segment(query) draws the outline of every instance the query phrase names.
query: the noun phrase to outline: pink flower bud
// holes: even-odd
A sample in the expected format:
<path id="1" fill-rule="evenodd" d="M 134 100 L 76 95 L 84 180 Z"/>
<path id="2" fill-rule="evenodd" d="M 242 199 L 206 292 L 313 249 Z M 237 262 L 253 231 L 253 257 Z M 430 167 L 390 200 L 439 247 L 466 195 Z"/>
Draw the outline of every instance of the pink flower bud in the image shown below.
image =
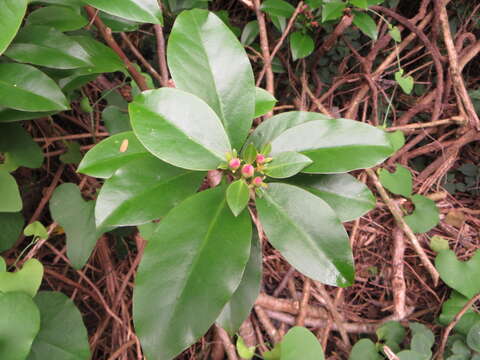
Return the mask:
<path id="1" fill-rule="evenodd" d="M 229 161 L 229 168 L 232 170 L 236 170 L 240 167 L 241 163 L 240 159 L 236 158 L 234 158 Z"/>
<path id="2" fill-rule="evenodd" d="M 252 177 L 254 174 L 254 167 L 250 164 L 245 164 L 242 168 L 242 175 L 247 178 Z"/>
<path id="3" fill-rule="evenodd" d="M 263 181 L 262 177 L 258 176 L 254 178 L 253 181 L 252 181 L 255 186 L 261 186 L 263 182 Z"/>
<path id="4" fill-rule="evenodd" d="M 256 163 L 260 165 L 264 163 L 266 159 L 265 155 L 261 154 L 257 154 L 256 159 Z"/>

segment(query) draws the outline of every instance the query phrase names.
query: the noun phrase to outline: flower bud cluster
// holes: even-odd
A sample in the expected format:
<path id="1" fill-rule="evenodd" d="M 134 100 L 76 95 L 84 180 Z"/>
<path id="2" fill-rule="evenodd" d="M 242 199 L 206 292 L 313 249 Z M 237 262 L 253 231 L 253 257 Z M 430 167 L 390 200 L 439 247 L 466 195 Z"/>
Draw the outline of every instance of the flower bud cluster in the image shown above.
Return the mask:
<path id="1" fill-rule="evenodd" d="M 239 157 L 235 150 L 231 153 L 227 154 L 227 163 L 221 167 L 230 172 L 234 179 L 243 178 L 251 188 L 255 188 L 266 187 L 264 180 L 266 177 L 264 173 L 266 166 L 272 159 L 261 153 L 257 153 L 252 159 L 252 157 L 247 161 Z"/>

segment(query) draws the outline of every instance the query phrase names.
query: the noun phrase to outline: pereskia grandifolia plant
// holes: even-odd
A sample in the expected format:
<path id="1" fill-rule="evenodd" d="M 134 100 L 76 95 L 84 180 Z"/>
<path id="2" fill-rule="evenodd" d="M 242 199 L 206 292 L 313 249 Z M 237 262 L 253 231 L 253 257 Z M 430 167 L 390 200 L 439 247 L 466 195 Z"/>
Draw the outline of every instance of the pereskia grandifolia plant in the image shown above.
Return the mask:
<path id="1" fill-rule="evenodd" d="M 330 118 L 317 113 L 289 112 L 277 115 L 263 122 L 249 135 L 253 119 L 271 110 L 274 103 L 263 90 L 255 88 L 252 69 L 243 47 L 223 22 L 211 12 L 197 9 L 183 12 L 177 17 L 169 38 L 167 53 L 169 68 L 176 87 L 146 91 L 137 96 L 129 107 L 132 131 L 115 135 L 98 144 L 84 158 L 79 169 L 83 173 L 106 179 L 97 199 L 95 214 L 97 227 L 104 229 L 138 224 L 147 244 L 135 281 L 133 307 L 135 327 L 147 359 L 171 359 L 198 339 L 216 322 L 234 334 L 251 309 L 259 290 L 261 267 L 261 247 L 252 229 L 252 216 L 261 223 L 269 242 L 297 269 L 308 277 L 330 285 L 347 286 L 354 281 L 354 267 L 348 236 L 341 222 L 355 219 L 374 207 L 375 200 L 369 190 L 346 172 L 379 164 L 395 151 L 383 130 L 356 121 Z M 222 180 L 217 187 L 198 191 L 209 170 L 221 170 Z"/>

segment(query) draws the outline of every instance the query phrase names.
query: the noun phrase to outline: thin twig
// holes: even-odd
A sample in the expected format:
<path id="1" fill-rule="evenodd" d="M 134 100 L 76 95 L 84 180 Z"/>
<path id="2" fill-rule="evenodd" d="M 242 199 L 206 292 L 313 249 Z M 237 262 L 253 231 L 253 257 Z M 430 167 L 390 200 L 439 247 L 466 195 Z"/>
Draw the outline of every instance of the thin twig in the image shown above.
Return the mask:
<path id="1" fill-rule="evenodd" d="M 163 27 L 157 24 L 153 26 L 155 31 L 157 42 L 157 54 L 159 66 L 161 77 L 161 85 L 164 87 L 168 86 L 169 75 L 168 70 L 166 58 L 165 44 L 165 40 L 163 32 Z"/>

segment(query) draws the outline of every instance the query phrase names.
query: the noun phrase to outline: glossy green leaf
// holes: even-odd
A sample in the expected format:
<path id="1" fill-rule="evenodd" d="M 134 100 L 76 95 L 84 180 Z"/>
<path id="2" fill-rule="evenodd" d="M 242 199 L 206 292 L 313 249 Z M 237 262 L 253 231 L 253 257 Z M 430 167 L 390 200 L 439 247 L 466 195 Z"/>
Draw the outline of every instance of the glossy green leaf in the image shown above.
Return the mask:
<path id="1" fill-rule="evenodd" d="M 257 19 L 249 22 L 245 25 L 240 38 L 241 43 L 245 46 L 249 46 L 250 45 L 255 41 L 259 34 L 259 28 Z"/>
<path id="2" fill-rule="evenodd" d="M 329 285 L 344 286 L 351 284 L 354 278 L 353 260 L 348 236 L 340 221 L 328 204 L 318 197 L 298 187 L 286 184 L 276 183 L 270 183 L 262 198 L 255 199 L 259 216 L 270 243 L 280 252 L 290 264 L 309 277 Z"/>
<path id="3" fill-rule="evenodd" d="M 67 255 L 73 266 L 77 269 L 82 268 L 90 256 L 98 238 L 102 234 L 95 226 L 94 212 L 95 202 L 83 200 L 80 190 L 74 183 L 65 183 L 56 188 L 50 201 L 50 211 L 53 218 L 65 231 L 66 235 L 67 251 Z"/>
<path id="4" fill-rule="evenodd" d="M 223 123 L 233 148 L 240 149 L 250 129 L 254 115 L 255 103 L 255 87 L 253 74 L 249 60 L 242 45 L 235 36 L 217 16 L 204 10 L 196 9 L 182 12 L 177 18 L 169 38 L 167 54 L 169 67 L 175 84 L 178 89 L 184 90 L 201 98 L 212 108 Z"/>
<path id="5" fill-rule="evenodd" d="M 413 195 L 411 199 L 415 206 L 415 209 L 412 214 L 405 217 L 404 219 L 408 225 L 409 225 L 413 232 L 418 233 L 423 233 L 429 231 L 439 223 L 439 211 L 434 201 L 428 198 L 417 194 Z"/>
<path id="6" fill-rule="evenodd" d="M 446 326 L 453 320 L 455 316 L 465 305 L 470 299 L 466 297 L 455 291 L 452 292 L 449 299 L 442 304 L 442 311 L 439 317 L 439 321 L 442 325 Z M 471 306 L 461 318 L 456 325 L 454 329 L 464 335 L 467 335 L 472 326 L 476 323 L 480 321 L 480 315 Z"/>
<path id="7" fill-rule="evenodd" d="M 140 339 L 145 355 L 151 360 L 164 360 L 171 359 L 193 343 L 205 333 L 218 316 L 240 283 L 249 256 L 251 236 L 251 225 L 248 213 L 244 211 L 237 219 L 233 216 L 225 200 L 225 187 L 217 187 L 194 195 L 169 212 L 159 225 L 148 242 L 136 276 L 133 303 L 133 315 L 136 332 Z"/>
<path id="8" fill-rule="evenodd" d="M 88 4 L 109 14 L 137 22 L 146 23 L 163 24 L 161 8 L 157 0 L 119 0 L 115 1 L 107 0 L 83 0 Z"/>
<path id="9" fill-rule="evenodd" d="M 36 168 L 40 167 L 43 161 L 43 153 L 41 149 L 24 128 L 18 123 L 7 123 L 5 124 L 0 124 L 0 153 L 8 153 L 10 160 L 17 166 L 23 166 L 31 168 Z"/>
<path id="10" fill-rule="evenodd" d="M 248 203 L 250 196 L 250 192 L 248 186 L 243 179 L 239 179 L 229 185 L 227 189 L 226 196 L 227 202 L 231 210 L 236 217 L 244 210 Z"/>
<path id="11" fill-rule="evenodd" d="M 262 276 L 262 253 L 259 241 L 258 236 L 254 235 L 252 239 L 250 257 L 247 264 L 240 284 L 233 294 L 229 302 L 226 304 L 216 322 L 232 336 L 237 332 L 241 325 L 248 316 L 252 309 L 260 291 Z"/>
<path id="12" fill-rule="evenodd" d="M 388 346 L 395 352 L 400 350 L 399 344 L 404 340 L 406 333 L 405 329 L 399 322 L 393 321 L 388 321 L 381 326 L 376 330 L 376 334 L 378 338 L 378 340 L 383 342 L 384 344 Z"/>
<path id="13" fill-rule="evenodd" d="M 311 36 L 307 34 L 305 34 L 300 31 L 295 31 L 297 32 L 292 33 L 289 38 L 293 61 L 304 58 L 308 56 L 313 52 L 314 48 L 314 42 Z"/>
<path id="14" fill-rule="evenodd" d="M 378 36 L 377 24 L 375 22 L 366 12 L 353 11 L 354 16 L 353 23 L 356 26 L 366 35 L 374 40 L 377 40 Z"/>
<path id="15" fill-rule="evenodd" d="M 88 24 L 88 20 L 77 12 L 71 8 L 63 6 L 45 6 L 34 11 L 27 17 L 27 24 L 38 25 L 43 25 L 56 28 L 57 30 L 64 31 L 71 31 L 79 29 Z"/>
<path id="16" fill-rule="evenodd" d="M 291 4 L 286 1 L 282 0 L 267 0 L 262 2 L 260 9 L 266 13 L 270 15 L 283 17 L 287 18 L 291 17 L 295 10 L 295 9 Z"/>
<path id="17" fill-rule="evenodd" d="M 273 178 L 287 178 L 292 176 L 298 173 L 307 166 L 311 164 L 312 162 L 308 157 L 299 153 L 295 152 L 284 152 L 274 157 L 272 161 L 267 165 L 265 172 L 266 175 Z"/>
<path id="18" fill-rule="evenodd" d="M 28 112 L 5 108 L 0 106 L 0 123 L 4 123 L 13 122 L 24 120 L 36 119 L 49 116 L 54 114 L 59 111 L 41 112 Z M 0 86 L 1 88 L 1 83 Z"/>
<path id="19" fill-rule="evenodd" d="M 324 355 L 322 347 L 315 335 L 307 329 L 303 327 L 296 326 L 290 329 L 284 337 L 282 341 L 281 350 L 281 360 L 297 360 L 301 357 L 302 360 L 324 360 Z"/>
<path id="20" fill-rule="evenodd" d="M 329 119 L 323 120 L 310 121 L 286 130 L 272 141 L 272 157 L 282 152 L 291 151 L 301 152 L 314 162 L 303 171 L 310 173 L 335 173 L 346 172 L 357 169 L 371 167 L 381 162 L 394 152 L 391 144 L 384 131 L 361 122 L 344 119 Z"/>
<path id="21" fill-rule="evenodd" d="M 87 175 L 100 178 L 108 178 L 113 175 L 116 170 L 130 162 L 148 155 L 149 153 L 132 132 L 130 131 L 121 133 L 111 136 L 104 140 L 88 151 L 79 165 L 78 171 Z"/>
<path id="22" fill-rule="evenodd" d="M 267 91 L 261 88 L 256 87 L 255 98 L 255 112 L 254 117 L 256 118 L 261 116 L 273 110 L 274 107 L 277 102 L 277 99 Z"/>
<path id="23" fill-rule="evenodd" d="M 332 1 L 330 2 L 324 3 L 322 7 L 322 22 L 325 22 L 330 20 L 334 20 L 338 19 L 343 16 L 343 12 L 347 5 L 347 4 L 342 1 Z"/>
<path id="24" fill-rule="evenodd" d="M 163 88 L 156 90 L 146 91 L 136 97 L 129 107 L 129 111 L 133 130 L 135 134 L 142 143 L 151 153 L 164 161 L 176 166 L 193 170 L 209 170 L 216 169 L 222 162 L 226 161 L 226 155 L 231 149 L 228 138 L 219 119 L 209 106 L 199 98 L 183 91 L 170 88 Z"/>
<path id="25" fill-rule="evenodd" d="M 311 174 L 300 174 L 288 180 L 288 182 L 301 187 L 324 200 L 335 212 L 342 222 L 351 221 L 363 215 L 369 211 L 375 208 L 376 200 L 374 196 L 367 186 L 350 175 L 346 174 L 315 175 Z"/>
<path id="26" fill-rule="evenodd" d="M 349 0 L 350 3 L 355 6 L 359 8 L 366 9 L 368 8 L 370 4 L 369 5 L 368 0 Z"/>
<path id="27" fill-rule="evenodd" d="M 8 272 L 4 269 L 0 269 L 0 293 L 23 293 L 31 297 L 34 297 L 38 290 L 41 284 L 43 276 L 43 265 L 37 260 L 32 258 L 26 261 L 23 265 L 21 269 L 15 272 Z"/>
<path id="28" fill-rule="evenodd" d="M 76 10 L 80 10 L 80 7 L 84 6 L 83 0 L 30 0 L 30 3 L 37 3 L 46 4 L 57 5 L 66 6 Z"/>
<path id="29" fill-rule="evenodd" d="M 0 292 L 0 312 L 3 316 L 0 316 L 0 358 L 7 360 L 25 360 L 30 352 L 32 343 L 39 330 L 40 324 L 40 314 L 37 307 L 29 295 L 22 293 L 6 293 Z"/>
<path id="30" fill-rule="evenodd" d="M 59 69 L 73 69 L 92 65 L 88 54 L 78 42 L 54 28 L 40 25 L 30 25 L 24 27 L 18 34 L 13 42 L 4 54 L 17 61 Z"/>
<path id="31" fill-rule="evenodd" d="M 352 349 L 350 354 L 348 360 L 381 360 L 383 359 L 378 352 L 375 344 L 369 339 L 362 339 L 355 343 Z"/>
<path id="32" fill-rule="evenodd" d="M 238 336 L 237 338 L 236 347 L 238 353 L 241 359 L 248 360 L 252 359 L 255 354 L 255 346 L 247 347 L 242 337 Z"/>
<path id="33" fill-rule="evenodd" d="M 59 292 L 43 291 L 38 293 L 34 299 L 35 303 L 38 307 L 41 319 L 40 326 L 40 330 L 34 341 L 29 355 L 27 360 L 44 360 L 47 356 L 49 360 L 86 360 L 91 358 L 88 340 L 88 335 L 80 312 L 72 301 L 65 295 Z"/>
<path id="34" fill-rule="evenodd" d="M 480 292 L 480 251 L 478 251 L 467 261 L 459 261 L 452 250 L 446 250 L 438 253 L 435 262 L 436 267 L 440 274 L 441 279 L 450 287 L 468 298 L 471 298 Z"/>
<path id="35" fill-rule="evenodd" d="M 40 222 L 38 221 L 34 221 L 26 226 L 24 230 L 23 229 L 23 234 L 28 237 L 31 236 L 35 238 L 46 239 L 48 239 L 49 235 L 47 230 L 44 225 Z"/>
<path id="36" fill-rule="evenodd" d="M 395 79 L 402 89 L 406 94 L 411 94 L 412 91 L 415 83 L 414 78 L 411 76 L 405 76 L 402 68 L 401 70 L 396 72 L 394 76 L 395 76 Z"/>
<path id="37" fill-rule="evenodd" d="M 0 64 L 0 105 L 2 106 L 24 111 L 43 111 L 66 110 L 70 108 L 67 100 L 56 83 L 46 75 L 39 70 L 29 65 L 12 63 Z"/>
<path id="38" fill-rule="evenodd" d="M 2 230 L 0 233 L 0 252 L 10 249 L 14 244 L 21 234 L 23 227 L 24 223 L 24 219 L 21 213 L 0 213 L 0 227 Z"/>
<path id="39" fill-rule="evenodd" d="M 406 168 L 399 164 L 396 164 L 396 170 L 392 173 L 385 169 L 381 169 L 378 171 L 379 177 L 380 182 L 386 189 L 395 194 L 408 198 L 412 195 L 413 184 L 412 175 L 410 171 Z"/>
<path id="40" fill-rule="evenodd" d="M 98 228 L 136 225 L 160 218 L 186 198 L 195 193 L 200 186 L 205 173 L 201 172 L 194 172 L 174 167 L 150 155 L 131 162 L 117 170 L 114 175 L 105 182 L 98 196 L 95 209 L 95 219 Z"/>
<path id="41" fill-rule="evenodd" d="M 22 200 L 19 191 L 18 186 L 14 177 L 4 170 L 0 170 L 0 199 L 3 199 L 0 203 L 0 212 L 19 212 L 22 208 Z"/>
<path id="42" fill-rule="evenodd" d="M 290 128 L 308 122 L 318 120 L 326 120 L 330 118 L 322 114 L 309 112 L 292 111 L 273 116 L 260 124 L 254 131 L 251 136 L 247 140 L 247 144 L 252 143 L 257 149 L 261 149 L 264 146 L 269 144 L 284 132 Z"/>
<path id="43" fill-rule="evenodd" d="M 8 46 L 15 36 L 20 27 L 28 5 L 28 0 L 3 0 L 0 4 L 0 14 L 3 14 L 0 18 L 0 29 L 2 29 L 0 32 L 0 55 L 6 50 Z"/>

